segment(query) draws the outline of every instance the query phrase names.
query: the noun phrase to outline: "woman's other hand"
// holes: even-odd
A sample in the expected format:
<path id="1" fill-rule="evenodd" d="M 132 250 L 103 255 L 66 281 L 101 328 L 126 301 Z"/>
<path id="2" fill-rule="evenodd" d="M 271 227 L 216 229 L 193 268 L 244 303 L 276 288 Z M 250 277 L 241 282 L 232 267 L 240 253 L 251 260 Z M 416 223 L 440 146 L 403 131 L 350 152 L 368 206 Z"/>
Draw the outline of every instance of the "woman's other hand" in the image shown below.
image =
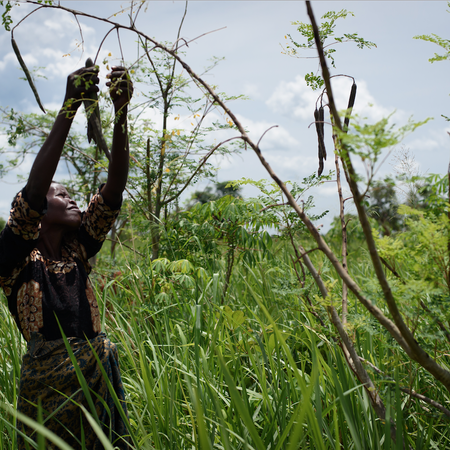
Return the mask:
<path id="1" fill-rule="evenodd" d="M 114 105 L 115 111 L 117 112 L 127 105 L 130 101 L 134 90 L 133 85 L 127 70 L 123 67 L 119 66 L 116 66 L 112 68 L 112 71 L 106 76 L 111 80 L 105 84 L 109 87 L 110 95 Z"/>
<path id="2" fill-rule="evenodd" d="M 91 66 L 93 67 L 81 68 L 69 75 L 67 79 L 66 92 L 64 102 L 64 106 L 67 110 L 76 111 L 80 105 L 83 97 L 89 97 L 89 94 L 99 92 L 98 82 L 99 84 L 98 71 L 98 66 Z"/>

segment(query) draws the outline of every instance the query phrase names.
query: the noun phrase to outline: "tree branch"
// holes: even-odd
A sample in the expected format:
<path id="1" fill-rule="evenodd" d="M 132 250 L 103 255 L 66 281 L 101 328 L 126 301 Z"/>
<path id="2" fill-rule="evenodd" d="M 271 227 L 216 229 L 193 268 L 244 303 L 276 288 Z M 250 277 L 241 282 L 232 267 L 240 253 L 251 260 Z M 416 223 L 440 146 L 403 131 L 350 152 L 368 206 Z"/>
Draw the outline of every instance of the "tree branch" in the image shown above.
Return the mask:
<path id="1" fill-rule="evenodd" d="M 341 145 L 341 153 L 348 171 L 350 187 L 354 198 L 355 205 L 357 209 L 360 222 L 363 229 L 375 272 L 381 287 L 389 310 L 395 324 L 397 335 L 396 339 L 409 356 L 417 362 L 428 371 L 450 391 L 450 372 L 442 367 L 427 354 L 419 345 L 411 332 L 405 323 L 399 310 L 383 270 L 382 264 L 377 251 L 370 224 L 362 202 L 363 197 L 359 191 L 356 173 L 350 159 L 349 151 L 346 145 Z M 322 75 L 326 86 L 330 109 L 335 125 L 339 131 L 343 131 L 341 121 L 335 105 L 330 79 L 330 76 L 324 55 L 317 25 L 312 10 L 310 2 L 306 2 L 308 14 L 310 18 L 313 30 L 322 70 Z"/>

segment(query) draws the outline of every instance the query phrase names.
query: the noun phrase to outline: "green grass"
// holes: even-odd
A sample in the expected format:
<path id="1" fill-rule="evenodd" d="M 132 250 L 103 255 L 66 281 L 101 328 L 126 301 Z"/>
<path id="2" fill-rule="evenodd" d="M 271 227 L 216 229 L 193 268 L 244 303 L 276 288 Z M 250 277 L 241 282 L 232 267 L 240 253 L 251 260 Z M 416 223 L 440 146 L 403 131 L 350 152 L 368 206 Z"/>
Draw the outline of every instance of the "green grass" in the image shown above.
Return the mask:
<path id="1" fill-rule="evenodd" d="M 261 261 L 251 268 L 240 262 L 235 268 L 225 305 L 220 305 L 223 277 L 217 266 L 205 269 L 203 276 L 196 276 L 195 268 L 181 265 L 173 272 L 158 270 L 144 262 L 123 264 L 121 277 L 98 293 L 105 331 L 118 346 L 122 376 L 127 397 L 133 449 L 333 449 L 402 449 L 404 444 L 416 449 L 450 448 L 450 426 L 438 411 L 400 392 L 397 385 L 407 386 L 448 405 L 448 394 L 425 373 L 409 363 L 387 337 L 362 325 L 352 331 L 357 348 L 362 356 L 380 368 L 396 367 L 395 378 L 398 382 L 372 374 L 388 410 L 388 415 L 397 425 L 397 442 L 391 441 L 389 419 L 385 424 L 376 417 L 365 391 L 348 366 L 331 327 L 322 327 L 304 304 L 304 294 L 314 298 L 315 290 L 308 279 L 307 288 L 299 289 L 287 256 L 281 251 L 276 263 Z M 4 405 L 0 415 L 0 450 L 15 449 L 14 414 L 21 360 L 25 347 L 3 301 L 0 310 L 0 401 Z M 316 310 L 326 319 L 325 310 L 318 306 Z M 154 286 L 165 286 L 163 293 Z"/>

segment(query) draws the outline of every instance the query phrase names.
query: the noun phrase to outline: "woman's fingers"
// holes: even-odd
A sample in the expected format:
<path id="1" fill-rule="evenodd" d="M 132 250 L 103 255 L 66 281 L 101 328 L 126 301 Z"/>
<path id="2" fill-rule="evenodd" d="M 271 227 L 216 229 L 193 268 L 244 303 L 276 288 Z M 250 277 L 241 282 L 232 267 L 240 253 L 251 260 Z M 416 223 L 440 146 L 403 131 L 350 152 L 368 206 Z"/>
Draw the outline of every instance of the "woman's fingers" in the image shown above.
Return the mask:
<path id="1" fill-rule="evenodd" d="M 110 81 L 107 82 L 106 85 L 109 89 L 111 98 L 115 106 L 120 108 L 129 102 L 133 93 L 134 88 L 128 72 L 125 67 L 119 66 L 113 66 L 111 72 L 106 76 Z"/>

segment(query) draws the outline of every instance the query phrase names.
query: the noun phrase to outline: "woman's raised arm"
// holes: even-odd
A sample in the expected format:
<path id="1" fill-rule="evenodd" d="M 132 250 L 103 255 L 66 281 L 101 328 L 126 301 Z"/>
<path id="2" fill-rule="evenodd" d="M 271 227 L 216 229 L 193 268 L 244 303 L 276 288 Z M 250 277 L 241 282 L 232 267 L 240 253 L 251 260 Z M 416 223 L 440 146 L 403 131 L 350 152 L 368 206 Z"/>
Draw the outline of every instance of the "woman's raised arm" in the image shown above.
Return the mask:
<path id="1" fill-rule="evenodd" d="M 106 83 L 109 88 L 115 111 L 115 122 L 113 134 L 113 139 L 111 151 L 111 159 L 109 163 L 107 182 L 102 189 L 102 195 L 106 203 L 111 207 L 116 207 L 120 206 L 122 198 L 122 194 L 125 188 L 128 176 L 129 158 L 129 150 L 127 120 L 128 106 L 133 93 L 133 86 L 125 67 L 112 67 L 112 71 L 108 76 L 111 81 Z"/>
<path id="2" fill-rule="evenodd" d="M 28 201 L 31 208 L 38 210 L 43 207 L 45 198 L 53 178 L 66 140 L 74 117 L 78 108 L 82 102 L 83 96 L 89 93 L 98 92 L 98 87 L 99 79 L 97 75 L 98 71 L 94 66 L 87 68 L 82 68 L 74 72 L 68 76 L 67 81 L 66 92 L 63 105 L 56 119 L 51 131 L 37 155 L 32 167 L 25 190 Z"/>

